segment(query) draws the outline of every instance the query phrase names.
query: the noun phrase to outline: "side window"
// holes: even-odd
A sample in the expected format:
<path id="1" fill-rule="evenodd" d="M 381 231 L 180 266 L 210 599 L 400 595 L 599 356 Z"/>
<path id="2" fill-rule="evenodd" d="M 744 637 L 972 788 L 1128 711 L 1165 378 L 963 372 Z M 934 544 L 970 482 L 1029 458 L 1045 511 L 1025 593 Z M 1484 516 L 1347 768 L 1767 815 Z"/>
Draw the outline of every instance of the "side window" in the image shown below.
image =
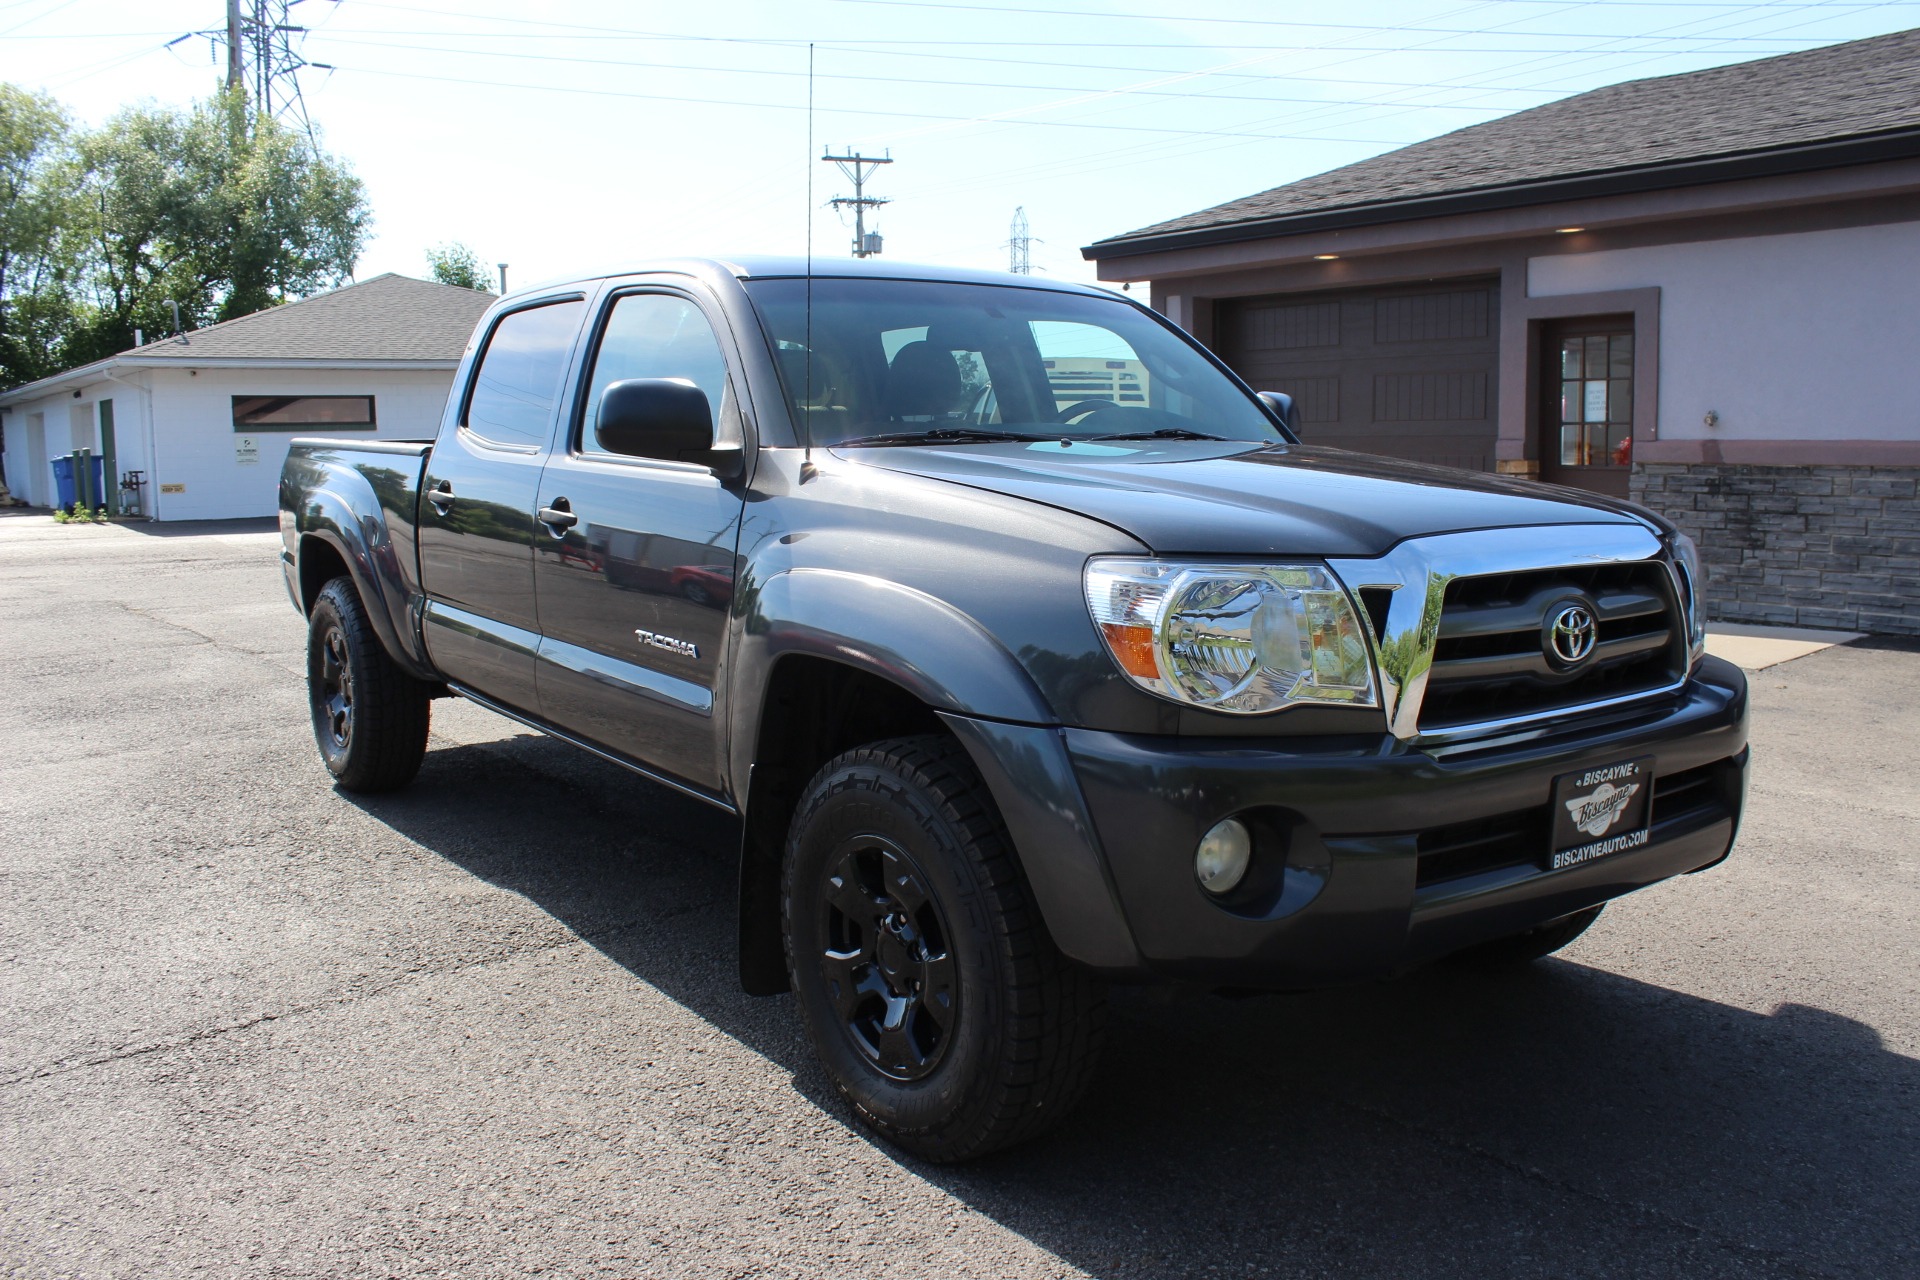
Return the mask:
<path id="1" fill-rule="evenodd" d="M 559 396 L 567 359 L 585 304 L 574 300 L 511 312 L 496 324 L 480 361 L 462 425 L 484 440 L 505 445 L 542 447 L 546 444 L 553 407 Z"/>
<path id="2" fill-rule="evenodd" d="M 601 395 L 612 382 L 643 378 L 675 378 L 689 380 L 705 392 L 715 415 L 718 442 L 724 445 L 739 443 L 740 433 L 731 402 L 724 354 L 712 327 L 700 309 L 688 299 L 672 294 L 630 294 L 617 299 L 609 316 L 594 360 L 577 448 L 584 454 L 608 455 L 594 435 Z"/>

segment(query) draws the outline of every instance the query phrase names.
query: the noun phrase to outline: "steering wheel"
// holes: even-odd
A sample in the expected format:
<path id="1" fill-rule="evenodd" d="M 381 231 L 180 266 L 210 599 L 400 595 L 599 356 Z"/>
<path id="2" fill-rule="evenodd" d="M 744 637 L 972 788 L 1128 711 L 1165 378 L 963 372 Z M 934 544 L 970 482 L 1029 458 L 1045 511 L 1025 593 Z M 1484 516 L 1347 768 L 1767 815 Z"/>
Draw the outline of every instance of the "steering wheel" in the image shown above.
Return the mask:
<path id="1" fill-rule="evenodd" d="M 1102 399 L 1090 399 L 1077 402 L 1056 413 L 1056 421 L 1063 423 L 1070 423 L 1081 417 L 1094 415 L 1103 410 L 1114 410 L 1122 407 L 1113 401 Z"/>

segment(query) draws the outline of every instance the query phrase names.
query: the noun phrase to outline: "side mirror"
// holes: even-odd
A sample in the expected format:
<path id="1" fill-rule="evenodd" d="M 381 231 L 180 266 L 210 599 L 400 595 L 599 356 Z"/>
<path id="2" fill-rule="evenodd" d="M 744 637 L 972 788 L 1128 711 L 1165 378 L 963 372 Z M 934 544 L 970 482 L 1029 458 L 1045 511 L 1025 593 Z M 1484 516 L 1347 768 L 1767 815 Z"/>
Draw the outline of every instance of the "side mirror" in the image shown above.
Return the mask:
<path id="1" fill-rule="evenodd" d="M 726 479 L 738 474 L 744 465 L 740 448 L 716 448 L 714 414 L 705 392 L 686 379 L 630 379 L 611 383 L 601 395 L 594 435 L 602 448 L 620 455 L 695 463 L 709 467 Z"/>
<path id="2" fill-rule="evenodd" d="M 1292 396 L 1284 392 L 1272 391 L 1259 391 L 1256 396 L 1280 422 L 1297 438 L 1300 434 L 1297 424 L 1295 402 Z"/>

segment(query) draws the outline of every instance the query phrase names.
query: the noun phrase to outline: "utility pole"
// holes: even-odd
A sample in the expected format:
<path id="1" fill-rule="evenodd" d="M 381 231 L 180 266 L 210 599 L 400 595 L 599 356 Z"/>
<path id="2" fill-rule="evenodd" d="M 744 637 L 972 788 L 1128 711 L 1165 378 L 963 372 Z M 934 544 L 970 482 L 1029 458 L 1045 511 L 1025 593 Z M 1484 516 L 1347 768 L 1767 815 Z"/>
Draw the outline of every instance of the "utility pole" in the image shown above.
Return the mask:
<path id="1" fill-rule="evenodd" d="M 507 292 L 507 272 L 509 264 L 503 262 L 497 264 L 499 279 L 500 293 L 503 297 Z"/>
<path id="2" fill-rule="evenodd" d="M 226 0 L 226 35 L 227 69 L 226 86 L 229 91 L 244 87 L 241 31 L 240 0 Z"/>
<path id="3" fill-rule="evenodd" d="M 865 230 L 864 215 L 868 208 L 875 208 L 889 202 L 887 198 L 869 197 L 864 194 L 864 184 L 879 166 L 893 163 L 889 155 L 876 158 L 850 152 L 839 156 L 823 153 L 822 162 L 834 162 L 853 185 L 855 194 L 851 197 L 834 197 L 829 203 L 839 210 L 852 206 L 855 213 L 855 231 L 852 247 L 853 256 L 861 259 L 880 254 L 882 247 L 882 237 L 877 231 L 870 233 Z"/>
<path id="4" fill-rule="evenodd" d="M 1029 225 L 1022 205 L 1016 208 L 1010 227 L 1010 238 L 1008 245 L 1010 252 L 1009 273 L 1024 275 L 1031 274 Z"/>

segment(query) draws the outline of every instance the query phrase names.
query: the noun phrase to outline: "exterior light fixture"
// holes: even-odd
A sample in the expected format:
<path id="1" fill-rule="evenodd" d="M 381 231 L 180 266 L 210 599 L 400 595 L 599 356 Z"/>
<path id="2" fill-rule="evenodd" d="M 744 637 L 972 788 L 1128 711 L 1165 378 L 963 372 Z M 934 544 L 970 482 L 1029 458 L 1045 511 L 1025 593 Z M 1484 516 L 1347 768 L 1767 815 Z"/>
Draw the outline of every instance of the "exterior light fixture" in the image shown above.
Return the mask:
<path id="1" fill-rule="evenodd" d="M 1579 233 L 1585 231 L 1584 227 L 1575 226 L 1571 227 L 1556 228 L 1556 233 L 1564 235 Z"/>
<path id="2" fill-rule="evenodd" d="M 1325 261 L 1337 260 L 1339 255 L 1330 253 L 1314 254 L 1314 260 Z"/>

